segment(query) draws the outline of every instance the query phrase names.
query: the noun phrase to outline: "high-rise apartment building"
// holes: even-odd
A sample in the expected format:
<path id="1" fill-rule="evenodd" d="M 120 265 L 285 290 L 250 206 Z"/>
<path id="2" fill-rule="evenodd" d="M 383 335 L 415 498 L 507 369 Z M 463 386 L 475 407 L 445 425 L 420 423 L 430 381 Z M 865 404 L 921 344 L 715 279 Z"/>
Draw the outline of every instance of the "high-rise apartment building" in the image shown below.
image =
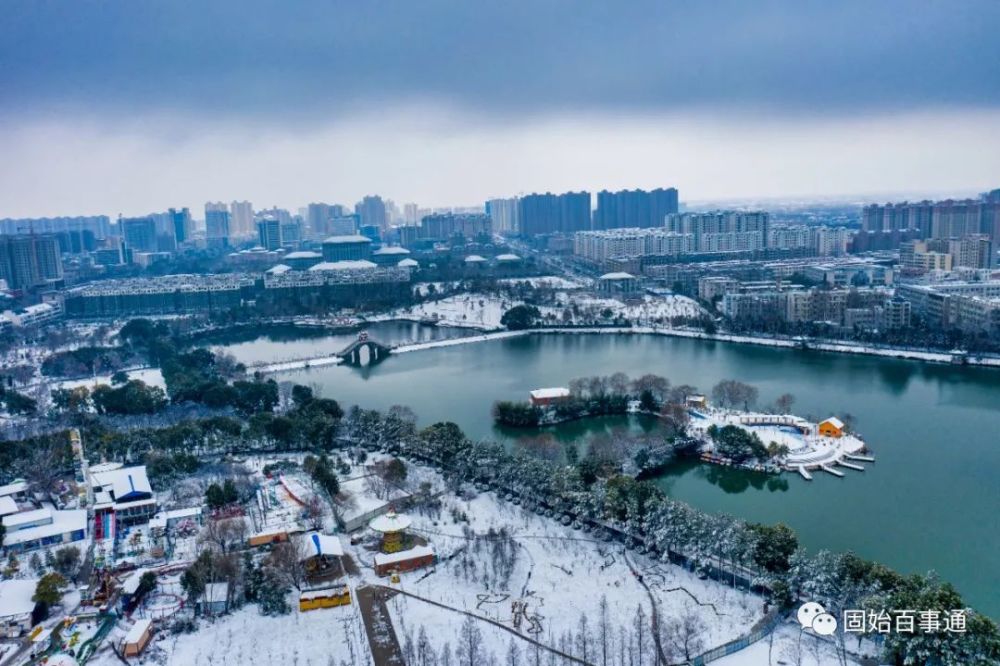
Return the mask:
<path id="1" fill-rule="evenodd" d="M 677 188 L 660 188 L 649 192 L 642 190 L 625 190 L 617 192 L 602 191 L 597 194 L 597 208 L 594 213 L 593 229 L 638 228 L 663 227 L 667 215 L 677 213 L 679 205 Z"/>
<path id="2" fill-rule="evenodd" d="M 252 204 L 248 201 L 232 201 L 230 204 L 230 237 L 239 238 L 245 238 L 252 237 L 256 231 L 254 223 L 255 216 Z"/>
<path id="3" fill-rule="evenodd" d="M 282 224 L 275 218 L 265 218 L 257 221 L 258 233 L 258 241 L 259 245 L 267 250 L 276 250 L 282 246 Z"/>
<path id="4" fill-rule="evenodd" d="M 347 213 L 344 206 L 337 204 L 315 203 L 310 203 L 306 210 L 305 222 L 306 224 L 306 233 L 313 237 L 317 238 L 340 232 L 333 231 L 330 226 L 331 220 L 344 217 Z M 346 233 L 353 233 L 356 229 L 352 229 Z"/>
<path id="5" fill-rule="evenodd" d="M 157 237 L 157 227 L 156 220 L 150 216 L 131 218 L 123 218 L 119 220 L 121 234 L 128 250 L 138 252 L 158 252 Z"/>
<path id="6" fill-rule="evenodd" d="M 694 247 L 694 234 L 683 234 L 669 231 L 662 228 L 625 228 L 599 231 L 578 232 L 574 236 L 574 254 L 595 262 L 601 262 L 611 259 L 622 259 L 652 256 L 678 256 L 691 253 Z"/>
<path id="7" fill-rule="evenodd" d="M 570 233 L 589 230 L 591 226 L 590 194 L 586 192 L 557 194 L 548 193 L 527 195 L 518 200 L 517 213 L 521 234 L 527 236 L 556 233 Z"/>
<path id="8" fill-rule="evenodd" d="M 718 211 L 707 213 L 695 213 L 673 214 L 666 216 L 666 229 L 675 233 L 690 234 L 694 235 L 695 253 L 722 253 L 749 252 L 766 249 L 769 238 L 769 217 L 767 212 Z"/>
<path id="9" fill-rule="evenodd" d="M 170 208 L 168 212 L 177 244 L 182 244 L 190 239 L 193 231 L 193 224 L 189 209 L 186 207 L 181 209 Z"/>
<path id="10" fill-rule="evenodd" d="M 502 234 L 516 234 L 520 232 L 520 225 L 518 215 L 518 198 L 506 198 L 504 199 L 492 199 L 487 201 L 485 206 L 486 214 L 490 217 L 494 232 Z"/>
<path id="11" fill-rule="evenodd" d="M 116 229 L 112 224 L 108 216 L 87 216 L 44 218 L 10 218 L 0 219 L 0 234 L 7 235 L 34 234 L 43 234 L 67 232 L 91 232 L 96 239 L 103 239 L 115 233 Z"/>
<path id="12" fill-rule="evenodd" d="M 231 214 L 226 204 L 221 202 L 217 203 L 210 202 L 205 204 L 206 244 L 210 247 L 226 247 L 230 246 L 231 230 Z"/>
<path id="13" fill-rule="evenodd" d="M 363 200 L 355 205 L 355 212 L 359 217 L 360 222 L 359 226 L 374 226 L 381 230 L 387 229 L 388 223 L 386 204 L 380 196 L 376 195 L 364 196 Z"/>
<path id="14" fill-rule="evenodd" d="M 41 235 L 29 234 L 27 235 L 0 235 L 0 279 L 4 280 L 11 289 L 32 289 L 63 279 L 63 268 L 56 235 L 49 234 Z"/>

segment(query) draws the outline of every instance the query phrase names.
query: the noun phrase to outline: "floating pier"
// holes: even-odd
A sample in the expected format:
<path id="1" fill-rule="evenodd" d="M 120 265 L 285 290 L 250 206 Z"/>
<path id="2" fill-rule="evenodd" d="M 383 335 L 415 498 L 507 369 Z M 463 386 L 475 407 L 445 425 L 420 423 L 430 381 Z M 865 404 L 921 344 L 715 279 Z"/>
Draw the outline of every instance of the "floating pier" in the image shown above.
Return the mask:
<path id="1" fill-rule="evenodd" d="M 845 475 L 841 472 L 826 465 L 821 465 L 819 468 L 828 473 L 841 478 L 844 478 Z"/>
<path id="2" fill-rule="evenodd" d="M 811 481 L 813 477 L 806 469 L 804 465 L 798 465 L 797 470 L 802 477 L 807 481 Z"/>
<path id="3" fill-rule="evenodd" d="M 854 463 L 848 462 L 842 460 L 837 463 L 841 466 L 861 472 L 865 471 L 865 468 L 862 466 Z"/>
<path id="4" fill-rule="evenodd" d="M 874 463 L 876 458 L 868 456 L 858 455 L 845 454 L 845 458 L 856 461 Z"/>

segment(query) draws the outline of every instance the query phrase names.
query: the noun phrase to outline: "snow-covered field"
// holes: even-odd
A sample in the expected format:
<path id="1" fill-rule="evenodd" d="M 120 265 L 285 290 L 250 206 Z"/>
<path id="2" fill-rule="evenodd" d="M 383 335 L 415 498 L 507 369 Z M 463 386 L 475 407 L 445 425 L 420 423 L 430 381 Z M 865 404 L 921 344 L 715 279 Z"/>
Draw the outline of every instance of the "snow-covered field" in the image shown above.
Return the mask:
<path id="1" fill-rule="evenodd" d="M 604 315 L 610 310 L 611 318 L 623 317 L 643 324 L 668 323 L 669 318 L 678 316 L 695 317 L 705 312 L 693 299 L 677 295 L 659 296 L 643 295 L 637 302 L 627 304 L 615 299 L 583 296 L 563 291 L 557 294 L 558 306 L 539 306 L 543 321 L 553 324 L 588 324 L 607 319 Z M 505 311 L 521 302 L 488 294 L 470 293 L 450 296 L 442 299 L 395 310 L 371 320 L 398 319 L 433 319 L 442 325 L 459 326 L 489 330 L 501 328 L 500 320 Z"/>

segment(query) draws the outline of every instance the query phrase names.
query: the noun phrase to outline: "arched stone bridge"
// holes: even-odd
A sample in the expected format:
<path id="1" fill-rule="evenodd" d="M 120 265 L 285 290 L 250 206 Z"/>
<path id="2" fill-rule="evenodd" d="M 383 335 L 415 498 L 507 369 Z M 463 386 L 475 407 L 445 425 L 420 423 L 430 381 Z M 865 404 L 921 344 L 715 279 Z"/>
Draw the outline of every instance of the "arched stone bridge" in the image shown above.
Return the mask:
<path id="1" fill-rule="evenodd" d="M 364 332 L 359 335 L 357 339 L 335 355 L 342 359 L 344 365 L 359 366 L 370 366 L 381 362 L 391 353 L 392 348 L 371 339 Z"/>

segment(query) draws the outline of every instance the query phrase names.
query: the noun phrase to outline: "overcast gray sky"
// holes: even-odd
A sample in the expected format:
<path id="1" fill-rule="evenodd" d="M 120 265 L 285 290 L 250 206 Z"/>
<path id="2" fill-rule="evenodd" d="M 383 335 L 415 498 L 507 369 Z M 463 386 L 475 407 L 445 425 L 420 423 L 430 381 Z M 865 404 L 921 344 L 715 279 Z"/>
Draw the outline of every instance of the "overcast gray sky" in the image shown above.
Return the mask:
<path id="1" fill-rule="evenodd" d="M 476 204 L 488 197 L 549 190 L 677 186 L 683 199 L 914 192 L 970 192 L 1000 185 L 1000 41 L 996 37 L 1000 3 L 990 0 L 962 2 L 582 2 L 506 0 L 502 2 L 290 2 L 223 1 L 117 2 L 2 0 L 0 49 L 0 217 L 91 213 L 134 214 L 186 204 L 200 211 L 205 200 L 251 199 L 255 205 L 296 207 L 311 201 L 352 203 L 368 192 L 430 206 Z"/>

